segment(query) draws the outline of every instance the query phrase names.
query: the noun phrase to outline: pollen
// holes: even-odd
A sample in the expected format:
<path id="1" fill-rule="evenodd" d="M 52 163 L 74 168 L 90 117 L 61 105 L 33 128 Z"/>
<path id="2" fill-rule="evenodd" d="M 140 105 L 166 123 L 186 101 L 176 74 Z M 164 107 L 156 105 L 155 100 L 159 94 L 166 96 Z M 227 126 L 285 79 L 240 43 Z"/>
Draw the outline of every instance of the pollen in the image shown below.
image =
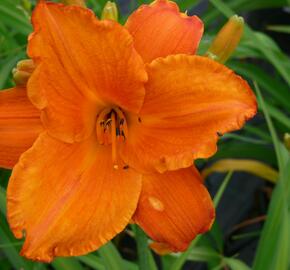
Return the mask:
<path id="1" fill-rule="evenodd" d="M 161 212 L 164 211 L 164 205 L 160 200 L 155 197 L 150 196 L 149 198 L 148 196 L 148 200 L 153 209 Z"/>
<path id="2" fill-rule="evenodd" d="M 97 139 L 99 144 L 108 146 L 111 145 L 112 149 L 112 161 L 114 169 L 119 169 L 118 151 L 118 147 L 120 143 L 124 142 L 128 136 L 128 130 L 127 123 L 125 115 L 121 109 L 117 107 L 107 107 L 100 112 L 97 117 L 96 128 Z"/>

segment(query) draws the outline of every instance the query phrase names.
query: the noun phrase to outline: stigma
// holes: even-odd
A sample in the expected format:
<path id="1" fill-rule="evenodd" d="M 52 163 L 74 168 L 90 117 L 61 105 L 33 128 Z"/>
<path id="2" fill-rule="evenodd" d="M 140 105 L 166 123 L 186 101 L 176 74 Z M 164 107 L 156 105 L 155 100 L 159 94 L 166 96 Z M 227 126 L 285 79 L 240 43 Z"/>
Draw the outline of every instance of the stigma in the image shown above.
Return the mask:
<path id="1" fill-rule="evenodd" d="M 111 145 L 112 149 L 112 161 L 114 169 L 119 169 L 117 151 L 118 153 L 118 145 L 124 142 L 128 137 L 128 130 L 127 123 L 125 115 L 121 109 L 117 107 L 107 107 L 100 112 L 97 117 L 96 128 L 97 139 L 99 144 L 109 146 L 107 145 Z"/>

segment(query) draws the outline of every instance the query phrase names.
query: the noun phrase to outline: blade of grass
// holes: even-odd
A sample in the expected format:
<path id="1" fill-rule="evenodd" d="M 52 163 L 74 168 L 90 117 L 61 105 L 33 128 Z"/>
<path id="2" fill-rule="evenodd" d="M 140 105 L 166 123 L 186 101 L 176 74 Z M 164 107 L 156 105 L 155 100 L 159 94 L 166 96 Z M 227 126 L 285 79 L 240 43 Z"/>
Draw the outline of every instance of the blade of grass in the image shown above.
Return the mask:
<path id="1" fill-rule="evenodd" d="M 1 90 L 4 86 L 6 82 L 8 77 L 12 70 L 15 65 L 16 65 L 17 61 L 24 57 L 24 56 L 23 52 L 20 53 L 12 58 L 7 58 L 9 59 L 6 63 L 1 66 L 0 73 L 0 88 Z"/>
<path id="2" fill-rule="evenodd" d="M 184 12 L 191 9 L 201 1 L 199 0 L 176 0 L 177 3 L 181 11 Z"/>
<path id="3" fill-rule="evenodd" d="M 279 122 L 283 125 L 289 130 L 290 130 L 290 118 L 289 118 L 281 111 L 275 107 L 266 102 L 265 103 L 265 104 L 268 109 L 269 115 L 273 118 L 278 122 Z"/>
<path id="4" fill-rule="evenodd" d="M 274 0 L 276 1 L 270 0 L 257 0 L 253 1 L 249 0 L 237 0 L 233 1 L 227 1 L 227 3 L 232 9 L 237 10 L 241 12 L 244 11 L 249 11 L 257 9 L 272 8 L 287 6 L 287 0 Z M 206 23 L 211 22 L 215 20 L 219 15 L 220 13 L 215 8 L 211 8 L 204 17 L 205 24 Z"/>
<path id="5" fill-rule="evenodd" d="M 0 211 L 5 217 L 6 215 L 6 192 L 4 188 L 3 189 L 1 185 L 0 187 Z"/>
<path id="6" fill-rule="evenodd" d="M 0 9 L 1 21 L 7 24 L 20 32 L 25 35 L 27 35 L 32 31 L 32 27 L 30 24 L 28 19 L 26 18 L 21 10 L 17 9 L 17 5 L 7 1 L 3 0 L 1 0 L 0 7 Z"/>
<path id="7" fill-rule="evenodd" d="M 0 249 L 5 248 L 13 247 L 14 245 L 14 247 L 17 246 L 22 246 L 23 244 L 22 240 L 21 242 L 12 242 L 8 244 L 0 244 Z"/>
<path id="8" fill-rule="evenodd" d="M 80 263 L 76 258 L 70 257 L 72 258 L 58 258 L 54 259 L 52 263 L 51 262 L 52 267 L 56 270 L 84 270 L 83 266 Z"/>
<path id="9" fill-rule="evenodd" d="M 187 259 L 190 260 L 195 261 L 199 261 L 206 262 L 210 260 L 216 259 L 220 259 L 223 257 L 212 248 L 208 247 L 194 247 L 191 251 Z"/>
<path id="10" fill-rule="evenodd" d="M 133 230 L 135 234 L 137 243 L 138 258 L 139 268 L 141 270 L 158 270 L 151 252 L 148 246 L 148 239 L 146 235 L 140 227 L 136 225 L 133 225 Z"/>
<path id="11" fill-rule="evenodd" d="M 246 159 L 244 158 L 252 159 L 256 159 L 264 162 L 271 165 L 276 165 L 276 158 L 274 154 L 274 149 L 270 148 L 271 147 L 266 147 L 263 145 L 257 145 L 246 143 L 239 142 L 238 145 L 236 141 L 228 141 L 230 142 L 222 143 L 220 141 L 219 150 L 215 155 L 215 159 L 234 158 L 239 158 Z"/>
<path id="12" fill-rule="evenodd" d="M 106 267 L 104 262 L 103 259 L 97 256 L 92 254 L 87 254 L 89 255 L 77 257 L 78 260 L 88 266 L 95 270 L 106 270 Z"/>
<path id="13" fill-rule="evenodd" d="M 9 231 L 9 229 L 7 225 L 3 222 L 4 221 L 0 222 L 0 244 L 2 247 L 1 249 L 2 251 L 8 259 L 15 269 L 25 269 L 30 270 L 31 268 L 29 264 L 24 258 L 20 256 L 17 247 L 21 246 L 19 245 L 15 245 L 17 244 L 13 238 L 13 237 Z M 0 191 L 0 209 L 1 213 L 0 217 L 2 217 L 6 216 L 6 193 L 5 191 L 1 186 Z"/>
<path id="14" fill-rule="evenodd" d="M 5 229 L 4 226 L 3 222 L 1 222 L 0 225 L 0 236 L 1 234 L 0 240 L 0 244 L 2 245 L 6 245 L 6 247 L 1 249 L 1 250 L 5 255 L 8 259 L 11 264 L 14 268 L 15 269 L 25 269 L 30 270 L 31 268 L 24 258 L 23 258 L 19 255 L 19 251 L 17 250 L 15 245 L 11 245 L 12 239 L 11 240 L 12 237 L 7 233 L 8 229 L 9 228 Z"/>
<path id="15" fill-rule="evenodd" d="M 284 269 L 288 268 L 290 248 L 290 233 L 289 229 L 290 225 L 289 202 L 289 178 L 290 174 L 289 170 L 290 164 L 290 157 L 288 152 L 288 161 L 286 164 L 285 156 L 282 151 L 282 148 L 267 108 L 257 83 L 254 84 L 259 98 L 261 101 L 261 106 L 263 111 L 273 140 L 278 162 L 278 166 L 280 170 L 280 177 L 272 196 L 267 216 L 267 219 L 262 232 L 254 262 L 253 270 L 261 270 Z"/>
<path id="16" fill-rule="evenodd" d="M 266 27 L 268 28 L 266 29 L 277 32 L 290 34 L 290 25 L 270 25 Z"/>
<path id="17" fill-rule="evenodd" d="M 277 158 L 278 165 L 280 172 L 284 166 L 283 165 L 283 160 L 280 145 L 278 137 L 271 119 L 270 116 L 270 114 L 267 107 L 265 102 L 263 98 L 259 87 L 257 83 L 255 81 L 254 84 L 257 94 L 259 101 L 260 99 L 260 104 L 262 109 L 264 113 L 265 118 L 270 132 L 273 142 Z"/>
<path id="18" fill-rule="evenodd" d="M 87 254 L 89 255 L 77 257 L 77 259 L 86 265 L 91 267 L 92 269 L 99 270 L 105 270 L 109 269 L 107 268 L 103 258 L 100 257 L 94 254 Z M 123 264 L 123 268 L 121 269 L 132 270 L 138 270 L 138 266 L 132 262 L 128 261 L 123 259 L 122 264 Z"/>
<path id="19" fill-rule="evenodd" d="M 234 235 L 230 238 L 233 240 L 237 240 L 250 238 L 257 237 L 261 235 L 261 231 L 255 231 L 253 232 L 246 233 L 235 235 Z"/>
<path id="20" fill-rule="evenodd" d="M 230 134 L 226 134 L 222 136 L 221 140 L 233 139 L 245 142 L 255 144 L 266 145 L 269 143 L 267 142 L 262 140 L 256 139 L 250 138 L 252 137 L 248 137 L 241 135 L 240 135 L 233 133 L 228 133 Z"/>
<path id="21" fill-rule="evenodd" d="M 244 130 L 245 130 L 250 133 L 256 136 L 258 136 L 262 139 L 268 142 L 271 142 L 271 136 L 270 136 L 265 132 L 264 132 L 262 128 L 252 126 L 248 125 L 247 124 L 244 128 Z"/>
<path id="22" fill-rule="evenodd" d="M 101 247 L 98 251 L 98 253 L 102 259 L 103 259 L 107 269 L 114 270 L 120 270 L 124 269 L 122 259 L 118 251 L 112 242 L 108 242 L 107 244 Z"/>
<path id="23" fill-rule="evenodd" d="M 232 176 L 233 172 L 234 171 L 229 171 L 231 172 L 228 172 L 220 187 L 219 188 L 219 189 L 213 200 L 215 207 L 217 207 L 228 184 Z"/>
<path id="24" fill-rule="evenodd" d="M 231 270 L 251 270 L 245 263 L 240 260 L 232 258 L 225 258 L 222 260 L 226 263 L 225 264 L 229 266 Z"/>

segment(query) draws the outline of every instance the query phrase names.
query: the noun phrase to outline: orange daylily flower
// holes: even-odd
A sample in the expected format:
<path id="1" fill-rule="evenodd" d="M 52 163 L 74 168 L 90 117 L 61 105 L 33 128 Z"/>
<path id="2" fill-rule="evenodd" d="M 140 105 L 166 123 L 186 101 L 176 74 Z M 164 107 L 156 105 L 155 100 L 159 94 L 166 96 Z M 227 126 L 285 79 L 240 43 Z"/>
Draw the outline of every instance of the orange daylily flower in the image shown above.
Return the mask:
<path id="1" fill-rule="evenodd" d="M 203 32 L 203 24 L 196 16 L 190 17 L 181 13 L 175 3 L 165 0 L 158 0 L 149 5 L 144 5 L 131 15 L 124 27 L 111 20 L 99 21 L 90 10 L 76 6 L 68 6 L 40 1 L 33 13 L 32 20 L 34 31 L 29 39 L 28 54 L 37 66 L 27 84 L 27 99 L 25 89 L 16 88 L 0 92 L 0 166 L 13 169 L 7 190 L 8 206 L 8 221 L 16 238 L 26 237 L 22 251 L 23 255 L 34 260 L 50 261 L 56 256 L 80 255 L 96 249 L 121 232 L 132 218 L 157 244 L 173 251 L 184 251 L 194 237 L 210 228 L 215 215 L 213 204 L 197 170 L 192 166 L 194 158 L 207 158 L 216 152 L 217 134 L 239 129 L 256 113 L 256 100 L 246 81 L 224 66 L 207 58 L 194 55 Z"/>

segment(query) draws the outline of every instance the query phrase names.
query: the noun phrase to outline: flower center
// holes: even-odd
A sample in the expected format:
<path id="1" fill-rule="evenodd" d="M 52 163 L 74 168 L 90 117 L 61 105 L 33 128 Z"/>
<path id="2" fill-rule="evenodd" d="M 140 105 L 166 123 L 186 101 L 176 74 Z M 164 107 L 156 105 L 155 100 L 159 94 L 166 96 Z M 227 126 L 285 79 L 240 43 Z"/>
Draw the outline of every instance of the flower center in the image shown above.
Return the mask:
<path id="1" fill-rule="evenodd" d="M 102 145 L 112 145 L 112 160 L 114 168 L 118 170 L 117 157 L 117 150 L 118 144 L 125 141 L 128 136 L 128 131 L 127 122 L 124 114 L 120 108 L 116 107 L 107 107 L 98 114 L 96 126 L 96 130 L 98 142 Z"/>

